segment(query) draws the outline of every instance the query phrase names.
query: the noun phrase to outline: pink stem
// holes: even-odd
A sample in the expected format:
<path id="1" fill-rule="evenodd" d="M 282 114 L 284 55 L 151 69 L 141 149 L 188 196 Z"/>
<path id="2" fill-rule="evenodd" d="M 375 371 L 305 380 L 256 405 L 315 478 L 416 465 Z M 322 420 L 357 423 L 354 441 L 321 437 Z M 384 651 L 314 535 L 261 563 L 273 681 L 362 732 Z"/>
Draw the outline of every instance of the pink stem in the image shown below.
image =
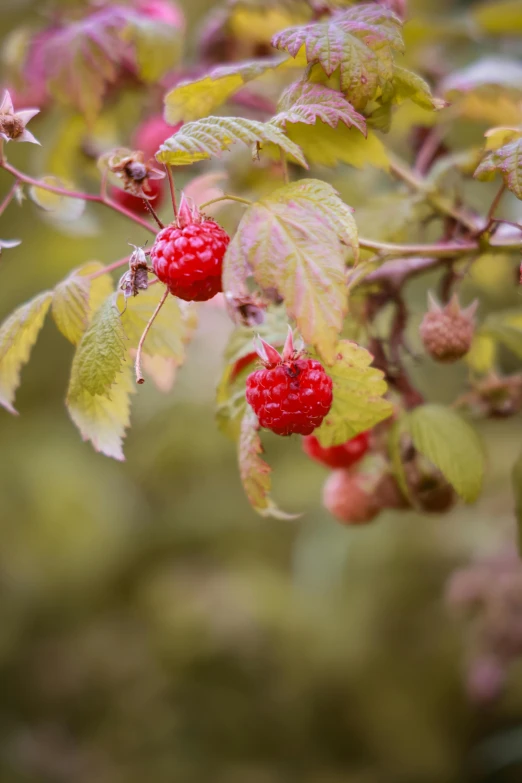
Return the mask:
<path id="1" fill-rule="evenodd" d="M 0 215 L 2 215 L 11 202 L 14 196 L 19 183 L 16 179 L 13 185 L 3 200 L 0 204 Z"/>

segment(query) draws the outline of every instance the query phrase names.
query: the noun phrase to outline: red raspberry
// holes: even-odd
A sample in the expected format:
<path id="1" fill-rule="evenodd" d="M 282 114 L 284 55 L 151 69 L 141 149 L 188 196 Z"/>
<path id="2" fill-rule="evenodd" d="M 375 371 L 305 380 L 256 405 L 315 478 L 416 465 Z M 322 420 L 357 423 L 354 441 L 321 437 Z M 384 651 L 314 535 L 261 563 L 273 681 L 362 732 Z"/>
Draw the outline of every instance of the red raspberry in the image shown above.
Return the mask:
<path id="1" fill-rule="evenodd" d="M 180 129 L 183 124 L 181 122 L 173 126 L 167 124 L 161 115 L 153 115 L 141 123 L 138 127 L 132 139 L 132 149 L 144 151 L 146 157 L 155 155 L 164 141 L 172 136 Z"/>
<path id="2" fill-rule="evenodd" d="M 205 301 L 213 297 L 222 290 L 222 261 L 231 238 L 214 220 L 204 218 L 196 208 L 190 208 L 186 201 L 182 199 L 176 222 L 163 229 L 158 233 L 150 255 L 152 266 L 159 280 L 166 284 L 172 294 L 186 301 Z"/>
<path id="3" fill-rule="evenodd" d="M 246 384 L 246 398 L 259 419 L 260 426 L 271 430 L 276 434 L 284 436 L 294 434 L 310 435 L 320 424 L 331 408 L 332 400 L 332 380 L 326 373 L 320 362 L 302 357 L 294 351 L 291 331 L 282 356 L 273 347 L 261 340 L 258 353 L 265 366 L 249 375 Z"/>
<path id="4" fill-rule="evenodd" d="M 368 449 L 369 445 L 369 432 L 363 432 L 341 445 L 326 448 L 321 446 L 315 435 L 309 435 L 303 439 L 303 449 L 306 454 L 313 459 L 333 469 L 344 468 L 348 468 L 355 464 L 364 456 Z"/>
<path id="5" fill-rule="evenodd" d="M 120 188 L 114 187 L 111 190 L 111 197 L 115 202 L 136 214 L 150 214 L 142 198 Z M 162 180 L 148 180 L 148 189 L 147 193 L 151 199 L 151 204 L 156 211 L 163 201 L 164 195 L 164 185 Z"/>

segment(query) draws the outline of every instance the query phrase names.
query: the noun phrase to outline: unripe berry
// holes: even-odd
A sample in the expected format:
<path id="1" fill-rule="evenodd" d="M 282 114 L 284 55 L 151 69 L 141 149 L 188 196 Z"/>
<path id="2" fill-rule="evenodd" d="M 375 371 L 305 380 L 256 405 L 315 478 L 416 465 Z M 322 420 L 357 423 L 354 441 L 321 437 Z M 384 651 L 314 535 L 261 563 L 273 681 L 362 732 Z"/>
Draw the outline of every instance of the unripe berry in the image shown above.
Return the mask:
<path id="1" fill-rule="evenodd" d="M 326 509 L 343 524 L 364 524 L 373 520 L 382 509 L 371 490 L 367 485 L 364 474 L 351 472 L 342 468 L 332 472 L 324 485 L 323 494 L 323 502 Z"/>
<path id="2" fill-rule="evenodd" d="M 228 235 L 215 221 L 206 218 L 194 207 L 189 207 L 186 200 L 182 198 L 176 221 L 159 232 L 151 249 L 150 257 L 153 269 L 159 280 L 166 284 L 172 294 L 186 301 L 206 301 L 222 290 L 222 263 L 230 239 Z"/>
<path id="3" fill-rule="evenodd" d="M 369 432 L 363 432 L 341 445 L 330 447 L 322 447 L 317 438 L 313 435 L 306 436 L 303 440 L 303 450 L 310 457 L 326 466 L 334 469 L 343 468 L 348 468 L 357 463 L 367 453 L 369 446 Z"/>
<path id="4" fill-rule="evenodd" d="M 265 367 L 255 371 L 248 376 L 246 386 L 246 399 L 258 417 L 260 426 L 270 430 L 276 434 L 284 436 L 294 434 L 309 435 L 320 425 L 332 406 L 333 382 L 318 361 L 306 358 L 294 350 L 291 329 L 281 357 L 278 351 L 260 338 L 257 352 Z"/>
<path id="5" fill-rule="evenodd" d="M 425 349 L 432 358 L 443 363 L 451 363 L 460 359 L 469 351 L 473 338 L 475 326 L 474 317 L 477 307 L 477 302 L 472 303 L 468 308 L 462 310 L 456 295 L 453 296 L 447 305 L 443 307 L 430 295 L 429 309 L 424 316 L 420 328 L 420 333 Z"/>

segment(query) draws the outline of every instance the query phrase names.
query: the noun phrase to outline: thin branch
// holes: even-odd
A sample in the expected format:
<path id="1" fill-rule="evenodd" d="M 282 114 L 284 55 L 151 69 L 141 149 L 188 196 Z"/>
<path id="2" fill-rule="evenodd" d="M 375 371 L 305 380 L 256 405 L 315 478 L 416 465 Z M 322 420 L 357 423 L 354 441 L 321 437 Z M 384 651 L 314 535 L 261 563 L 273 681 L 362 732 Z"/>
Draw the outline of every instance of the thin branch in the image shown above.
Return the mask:
<path id="1" fill-rule="evenodd" d="M 166 300 L 169 294 L 168 288 L 165 288 L 165 292 L 148 322 L 142 335 L 139 342 L 137 352 L 135 364 L 136 380 L 138 384 L 143 384 L 145 379 L 142 374 L 141 363 L 143 348 L 146 338 L 154 321 L 158 315 Z"/>
<path id="2" fill-rule="evenodd" d="M 253 202 L 247 199 L 228 194 L 223 194 L 223 196 L 215 198 L 204 203 L 198 206 L 201 211 L 214 204 L 227 200 L 232 201 L 246 205 L 251 206 Z"/>
<path id="3" fill-rule="evenodd" d="M 92 280 L 109 273 L 123 266 L 128 265 L 130 260 L 130 256 L 126 256 L 126 257 L 118 260 L 94 272 L 87 276 L 87 279 Z"/>
<path id="4" fill-rule="evenodd" d="M 89 202 L 103 205 L 117 212 L 143 228 L 155 234 L 156 230 L 152 225 L 133 213 L 107 197 L 74 191 L 59 187 L 50 185 L 29 176 L 18 170 L 12 166 L 5 160 L 0 160 L 0 167 L 21 182 L 55 194 L 74 199 L 80 199 Z"/>
<path id="5" fill-rule="evenodd" d="M 374 251 L 383 256 L 409 257 L 414 256 L 428 256 L 441 259 L 446 258 L 458 257 L 479 252 L 501 252 L 519 251 L 522 247 L 522 240 L 515 242 L 508 241 L 504 242 L 492 240 L 486 243 L 480 243 L 476 240 L 466 240 L 451 242 L 442 242 L 431 244 L 406 245 L 374 241 L 361 237 L 358 242 L 361 248 Z"/>
<path id="6" fill-rule="evenodd" d="M 153 207 L 149 200 L 145 198 L 142 198 L 146 208 L 149 212 L 157 224 L 160 229 L 162 229 L 165 227 Z"/>
<path id="7" fill-rule="evenodd" d="M 481 232 L 482 233 L 488 232 L 495 220 L 494 219 L 494 215 L 498 207 L 506 188 L 505 184 L 502 183 L 491 204 L 486 217 L 486 224 L 484 228 Z"/>
<path id="8" fill-rule="evenodd" d="M 424 194 L 427 200 L 436 211 L 443 215 L 451 217 L 470 232 L 476 233 L 478 227 L 476 221 L 473 217 L 455 207 L 451 200 L 436 193 L 432 185 L 428 183 L 419 175 L 400 160 L 393 156 L 390 161 L 390 170 L 394 176 L 406 183 L 412 190 Z"/>
<path id="9" fill-rule="evenodd" d="M 2 215 L 11 202 L 14 197 L 19 184 L 19 180 L 17 179 L 12 186 L 1 203 L 0 204 L 0 216 Z"/>
<path id="10" fill-rule="evenodd" d="M 413 170 L 415 174 L 422 176 L 430 169 L 438 150 L 442 142 L 443 136 L 441 129 L 437 127 L 433 127 L 428 133 L 417 155 L 414 168 Z"/>
<path id="11" fill-rule="evenodd" d="M 177 202 L 176 198 L 174 180 L 172 170 L 170 165 L 164 164 L 168 179 L 174 216 L 176 218 L 178 213 Z"/>

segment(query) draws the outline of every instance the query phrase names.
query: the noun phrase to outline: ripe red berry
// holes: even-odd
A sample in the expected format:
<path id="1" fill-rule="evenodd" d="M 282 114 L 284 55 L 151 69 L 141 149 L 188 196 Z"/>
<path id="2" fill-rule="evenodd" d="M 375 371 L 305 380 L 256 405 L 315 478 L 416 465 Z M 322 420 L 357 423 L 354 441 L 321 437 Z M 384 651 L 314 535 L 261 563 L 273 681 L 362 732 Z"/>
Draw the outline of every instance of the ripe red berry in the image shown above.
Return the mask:
<path id="1" fill-rule="evenodd" d="M 183 124 L 181 122 L 173 126 L 167 124 L 161 115 L 153 115 L 141 123 L 138 127 L 132 139 L 132 148 L 143 151 L 146 157 L 155 155 L 165 140 L 173 135 L 180 129 Z"/>
<path id="2" fill-rule="evenodd" d="M 341 445 L 326 448 L 321 446 L 315 435 L 309 435 L 303 439 L 303 449 L 306 454 L 313 459 L 333 469 L 344 468 L 349 468 L 360 460 L 367 453 L 369 446 L 369 432 L 363 432 Z"/>
<path id="3" fill-rule="evenodd" d="M 120 188 L 114 187 L 111 190 L 111 197 L 115 202 L 136 214 L 142 215 L 149 214 L 142 198 Z M 164 181 L 151 179 L 148 183 L 148 193 L 152 206 L 156 211 L 163 201 L 164 195 Z"/>
<path id="4" fill-rule="evenodd" d="M 291 331 L 282 356 L 275 349 L 262 340 L 258 352 L 265 366 L 249 375 L 246 384 L 246 398 L 259 419 L 260 426 L 284 436 L 294 434 L 310 435 L 320 424 L 331 408 L 332 400 L 332 381 L 318 361 L 302 357 L 294 351 Z"/>
<path id="5" fill-rule="evenodd" d="M 172 294 L 186 301 L 206 301 L 222 290 L 222 261 L 231 238 L 216 222 L 201 215 L 196 208 L 190 208 L 182 198 L 176 222 L 160 230 L 152 247 L 150 256 L 153 269 L 159 280 L 166 284 Z"/>

